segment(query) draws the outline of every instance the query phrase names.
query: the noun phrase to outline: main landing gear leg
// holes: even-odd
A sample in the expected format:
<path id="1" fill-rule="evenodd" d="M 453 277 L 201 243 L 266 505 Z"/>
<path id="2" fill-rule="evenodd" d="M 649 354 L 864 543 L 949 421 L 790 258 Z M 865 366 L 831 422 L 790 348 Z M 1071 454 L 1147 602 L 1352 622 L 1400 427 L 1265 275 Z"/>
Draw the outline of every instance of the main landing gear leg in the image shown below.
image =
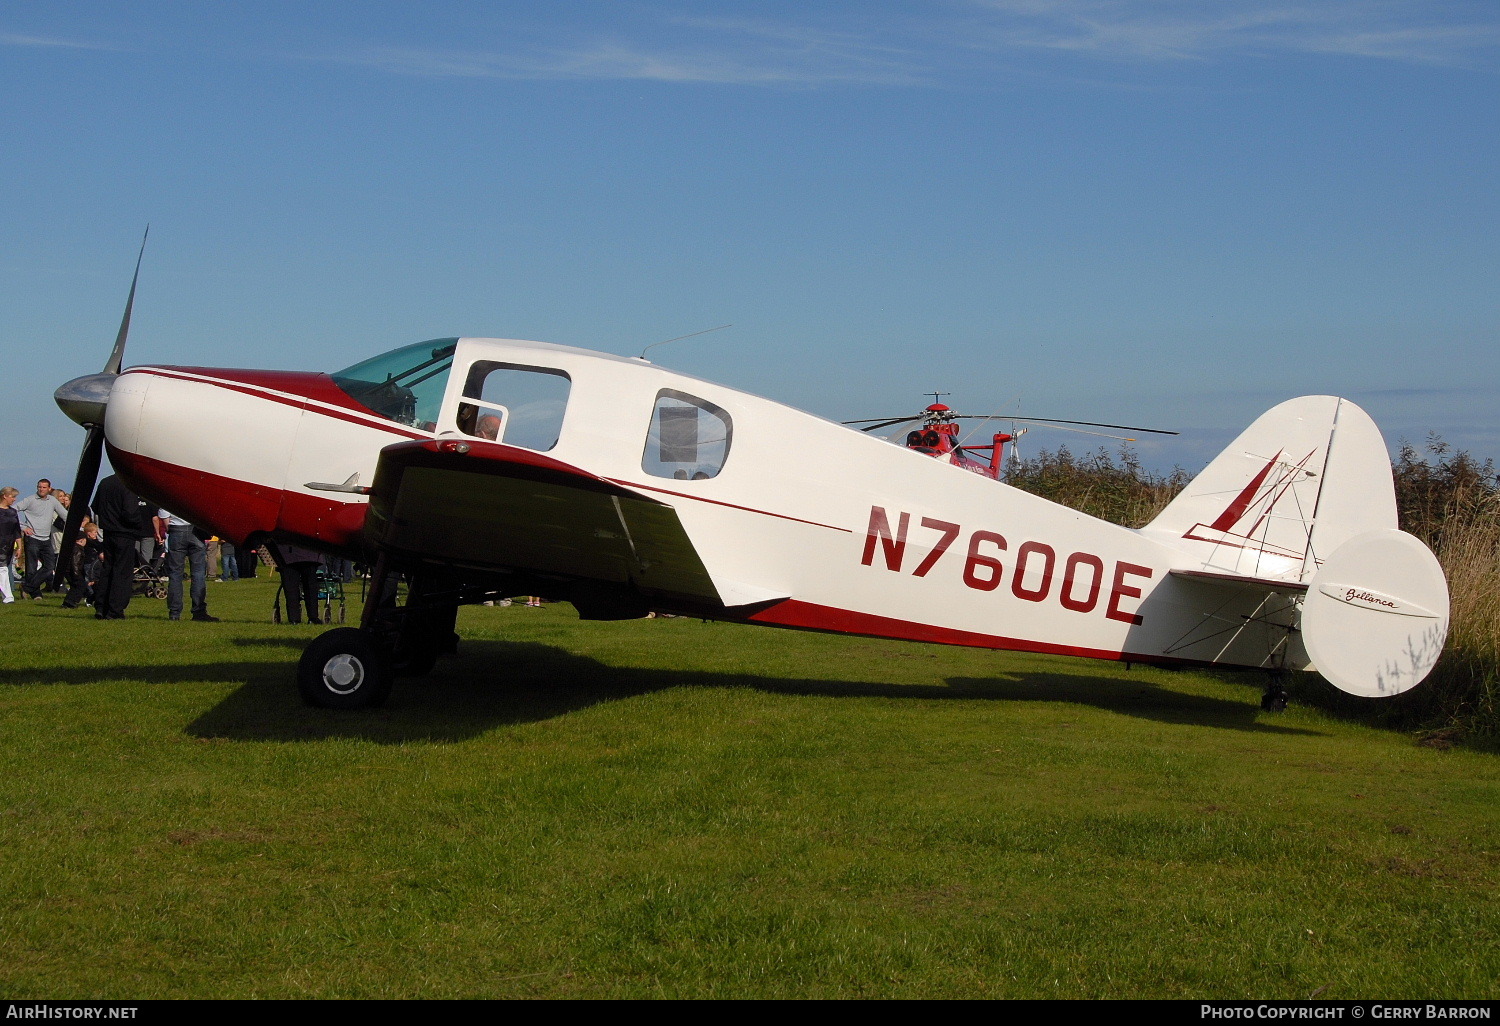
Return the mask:
<path id="1" fill-rule="evenodd" d="M 457 636 L 455 631 L 459 594 L 458 587 L 438 574 L 419 572 L 411 579 L 405 606 L 397 606 L 394 599 L 395 572 L 383 553 L 374 566 L 360 628 L 339 628 L 319 636 L 304 652 L 298 668 L 299 691 L 309 705 L 332 708 L 359 708 L 380 705 L 388 697 L 394 675 L 422 676 L 431 670 L 439 656 L 456 651 Z"/>
<path id="2" fill-rule="evenodd" d="M 422 570 L 410 579 L 406 606 L 395 613 L 388 636 L 393 667 L 397 675 L 422 676 L 431 671 L 439 655 L 456 653 L 458 638 L 455 630 L 459 600 L 459 589 L 454 581 L 446 579 L 441 572 Z"/>
<path id="3" fill-rule="evenodd" d="M 381 705 L 389 697 L 395 673 L 388 645 L 383 644 L 377 627 L 383 608 L 387 586 L 392 580 L 388 559 L 381 553 L 373 569 L 360 627 L 341 627 L 322 633 L 305 648 L 297 668 L 298 689 L 305 703 L 317 707 L 341 709 L 357 709 Z"/>

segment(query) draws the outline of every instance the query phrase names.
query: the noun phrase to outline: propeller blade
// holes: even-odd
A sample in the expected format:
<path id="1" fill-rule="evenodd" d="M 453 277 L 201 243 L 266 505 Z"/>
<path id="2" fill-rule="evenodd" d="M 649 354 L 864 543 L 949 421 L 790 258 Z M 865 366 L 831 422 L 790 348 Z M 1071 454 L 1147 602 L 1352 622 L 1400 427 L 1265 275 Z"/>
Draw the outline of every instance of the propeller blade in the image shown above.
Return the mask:
<path id="1" fill-rule="evenodd" d="M 101 373 L 118 374 L 122 364 L 124 348 L 128 334 L 135 293 L 146 240 L 149 235 L 149 224 L 144 234 L 123 317 L 114 347 Z"/>
<path id="2" fill-rule="evenodd" d="M 84 447 L 81 453 L 70 501 L 69 511 L 61 541 L 53 584 L 54 590 L 60 590 L 66 582 L 66 568 L 71 566 L 73 549 L 80 532 L 85 511 L 89 509 L 101 461 L 105 438 L 103 425 L 92 425 L 88 430 Z"/>
<path id="3" fill-rule="evenodd" d="M 108 394 L 108 376 L 118 375 L 122 365 L 144 250 L 149 233 L 149 224 L 143 234 L 124 313 L 114 346 L 100 375 L 75 380 L 60 388 L 56 397 L 63 410 L 86 424 L 87 432 L 84 446 L 81 452 L 60 548 L 53 586 L 56 590 L 64 584 L 85 513 L 92 499 L 105 444 L 105 431 L 102 421 Z"/>

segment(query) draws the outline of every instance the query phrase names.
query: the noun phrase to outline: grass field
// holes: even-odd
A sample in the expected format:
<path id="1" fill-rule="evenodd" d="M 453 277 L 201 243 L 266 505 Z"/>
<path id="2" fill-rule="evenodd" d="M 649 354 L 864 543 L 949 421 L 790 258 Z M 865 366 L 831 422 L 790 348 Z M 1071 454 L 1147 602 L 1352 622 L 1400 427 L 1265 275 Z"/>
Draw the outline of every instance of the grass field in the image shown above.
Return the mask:
<path id="1" fill-rule="evenodd" d="M 1500 757 L 1459 748 L 1444 751 L 1300 707 L 1277 716 L 1260 712 L 1258 683 L 1057 658 L 990 653 L 664 619 L 580 624 L 568 606 L 463 609 L 464 651 L 423 681 L 400 681 L 387 708 L 350 715 L 301 707 L 291 677 L 301 644 L 319 629 L 270 624 L 273 582 L 209 585 L 214 624 L 167 622 L 162 602 L 136 599 L 126 621 L 102 623 L 50 600 L 0 607 L 0 996 L 13 998 L 308 997 L 1500 997 Z"/>

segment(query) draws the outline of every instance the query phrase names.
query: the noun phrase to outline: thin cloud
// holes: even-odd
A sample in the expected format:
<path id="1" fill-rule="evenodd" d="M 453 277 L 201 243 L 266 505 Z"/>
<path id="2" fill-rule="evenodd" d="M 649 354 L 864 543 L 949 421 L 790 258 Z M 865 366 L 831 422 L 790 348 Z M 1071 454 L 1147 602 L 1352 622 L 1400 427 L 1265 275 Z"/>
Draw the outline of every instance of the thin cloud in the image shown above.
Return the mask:
<path id="1" fill-rule="evenodd" d="M 116 45 L 50 37 L 0 33 L 0 46 L 42 48 L 77 49 L 99 51 L 112 51 L 120 49 Z"/>
<path id="2" fill-rule="evenodd" d="M 822 13 L 820 23 L 712 16 L 666 16 L 585 39 L 517 42 L 492 47 L 370 46 L 312 58 L 420 77 L 561 80 L 620 80 L 803 88 L 836 83 L 879 85 L 931 84 L 993 69 L 997 58 L 1041 51 L 1063 52 L 1098 63 L 1200 62 L 1292 52 L 1418 63 L 1476 66 L 1500 48 L 1500 10 L 1443 0 L 1347 0 L 1337 3 L 1272 0 L 949 0 L 928 7 L 920 19 L 886 7 L 886 18 L 867 17 L 847 29 Z M 1026 73 L 1022 62 L 1013 62 L 1012 73 Z"/>
<path id="3" fill-rule="evenodd" d="M 1450 387 L 1427 387 L 1423 388 L 1405 387 L 1360 390 L 1353 394 L 1365 397 L 1377 397 L 1383 399 L 1437 399 L 1452 400 L 1475 397 L 1494 397 L 1497 389 L 1493 386 L 1452 386 Z"/>
<path id="4" fill-rule="evenodd" d="M 516 79 L 598 79 L 748 85 L 805 85 L 836 82 L 882 83 L 913 82 L 918 77 L 910 70 L 855 61 L 827 62 L 794 59 L 784 55 L 754 55 L 712 50 L 657 50 L 615 40 L 528 54 L 422 48 L 373 47 L 330 58 L 338 62 L 414 76 Z"/>
<path id="5" fill-rule="evenodd" d="M 1151 60 L 1204 60 L 1230 53 L 1304 52 L 1426 63 L 1469 64 L 1500 46 L 1500 17 L 1493 10 L 1430 0 L 1348 0 L 1342 3 L 1289 3 L 1282 0 L 1250 0 L 1211 4 L 1196 0 L 970 0 L 980 35 L 976 42 L 989 48 L 1045 48 L 1104 58 Z"/>
<path id="6" fill-rule="evenodd" d="M 621 34 L 562 46 L 486 50 L 374 47 L 339 55 L 337 61 L 419 76 L 527 79 L 600 79 L 722 84 L 800 86 L 838 82 L 872 84 L 913 83 L 924 79 L 924 71 L 910 50 L 854 32 L 825 30 L 803 25 L 740 19 L 684 17 L 657 23 L 669 33 L 688 37 L 676 42 L 639 43 Z"/>

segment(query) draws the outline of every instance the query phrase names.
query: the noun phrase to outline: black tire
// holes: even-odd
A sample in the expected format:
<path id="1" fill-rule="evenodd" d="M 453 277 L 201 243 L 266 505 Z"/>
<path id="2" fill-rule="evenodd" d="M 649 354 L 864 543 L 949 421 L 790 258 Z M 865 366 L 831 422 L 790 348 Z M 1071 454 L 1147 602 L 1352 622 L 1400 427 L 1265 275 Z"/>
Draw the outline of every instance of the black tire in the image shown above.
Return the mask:
<path id="1" fill-rule="evenodd" d="M 297 675 L 299 691 L 307 704 L 321 708 L 355 709 L 379 706 L 388 698 L 393 682 L 391 662 L 369 634 L 359 628 L 339 627 L 321 634 L 306 647 L 298 664 Z"/>

